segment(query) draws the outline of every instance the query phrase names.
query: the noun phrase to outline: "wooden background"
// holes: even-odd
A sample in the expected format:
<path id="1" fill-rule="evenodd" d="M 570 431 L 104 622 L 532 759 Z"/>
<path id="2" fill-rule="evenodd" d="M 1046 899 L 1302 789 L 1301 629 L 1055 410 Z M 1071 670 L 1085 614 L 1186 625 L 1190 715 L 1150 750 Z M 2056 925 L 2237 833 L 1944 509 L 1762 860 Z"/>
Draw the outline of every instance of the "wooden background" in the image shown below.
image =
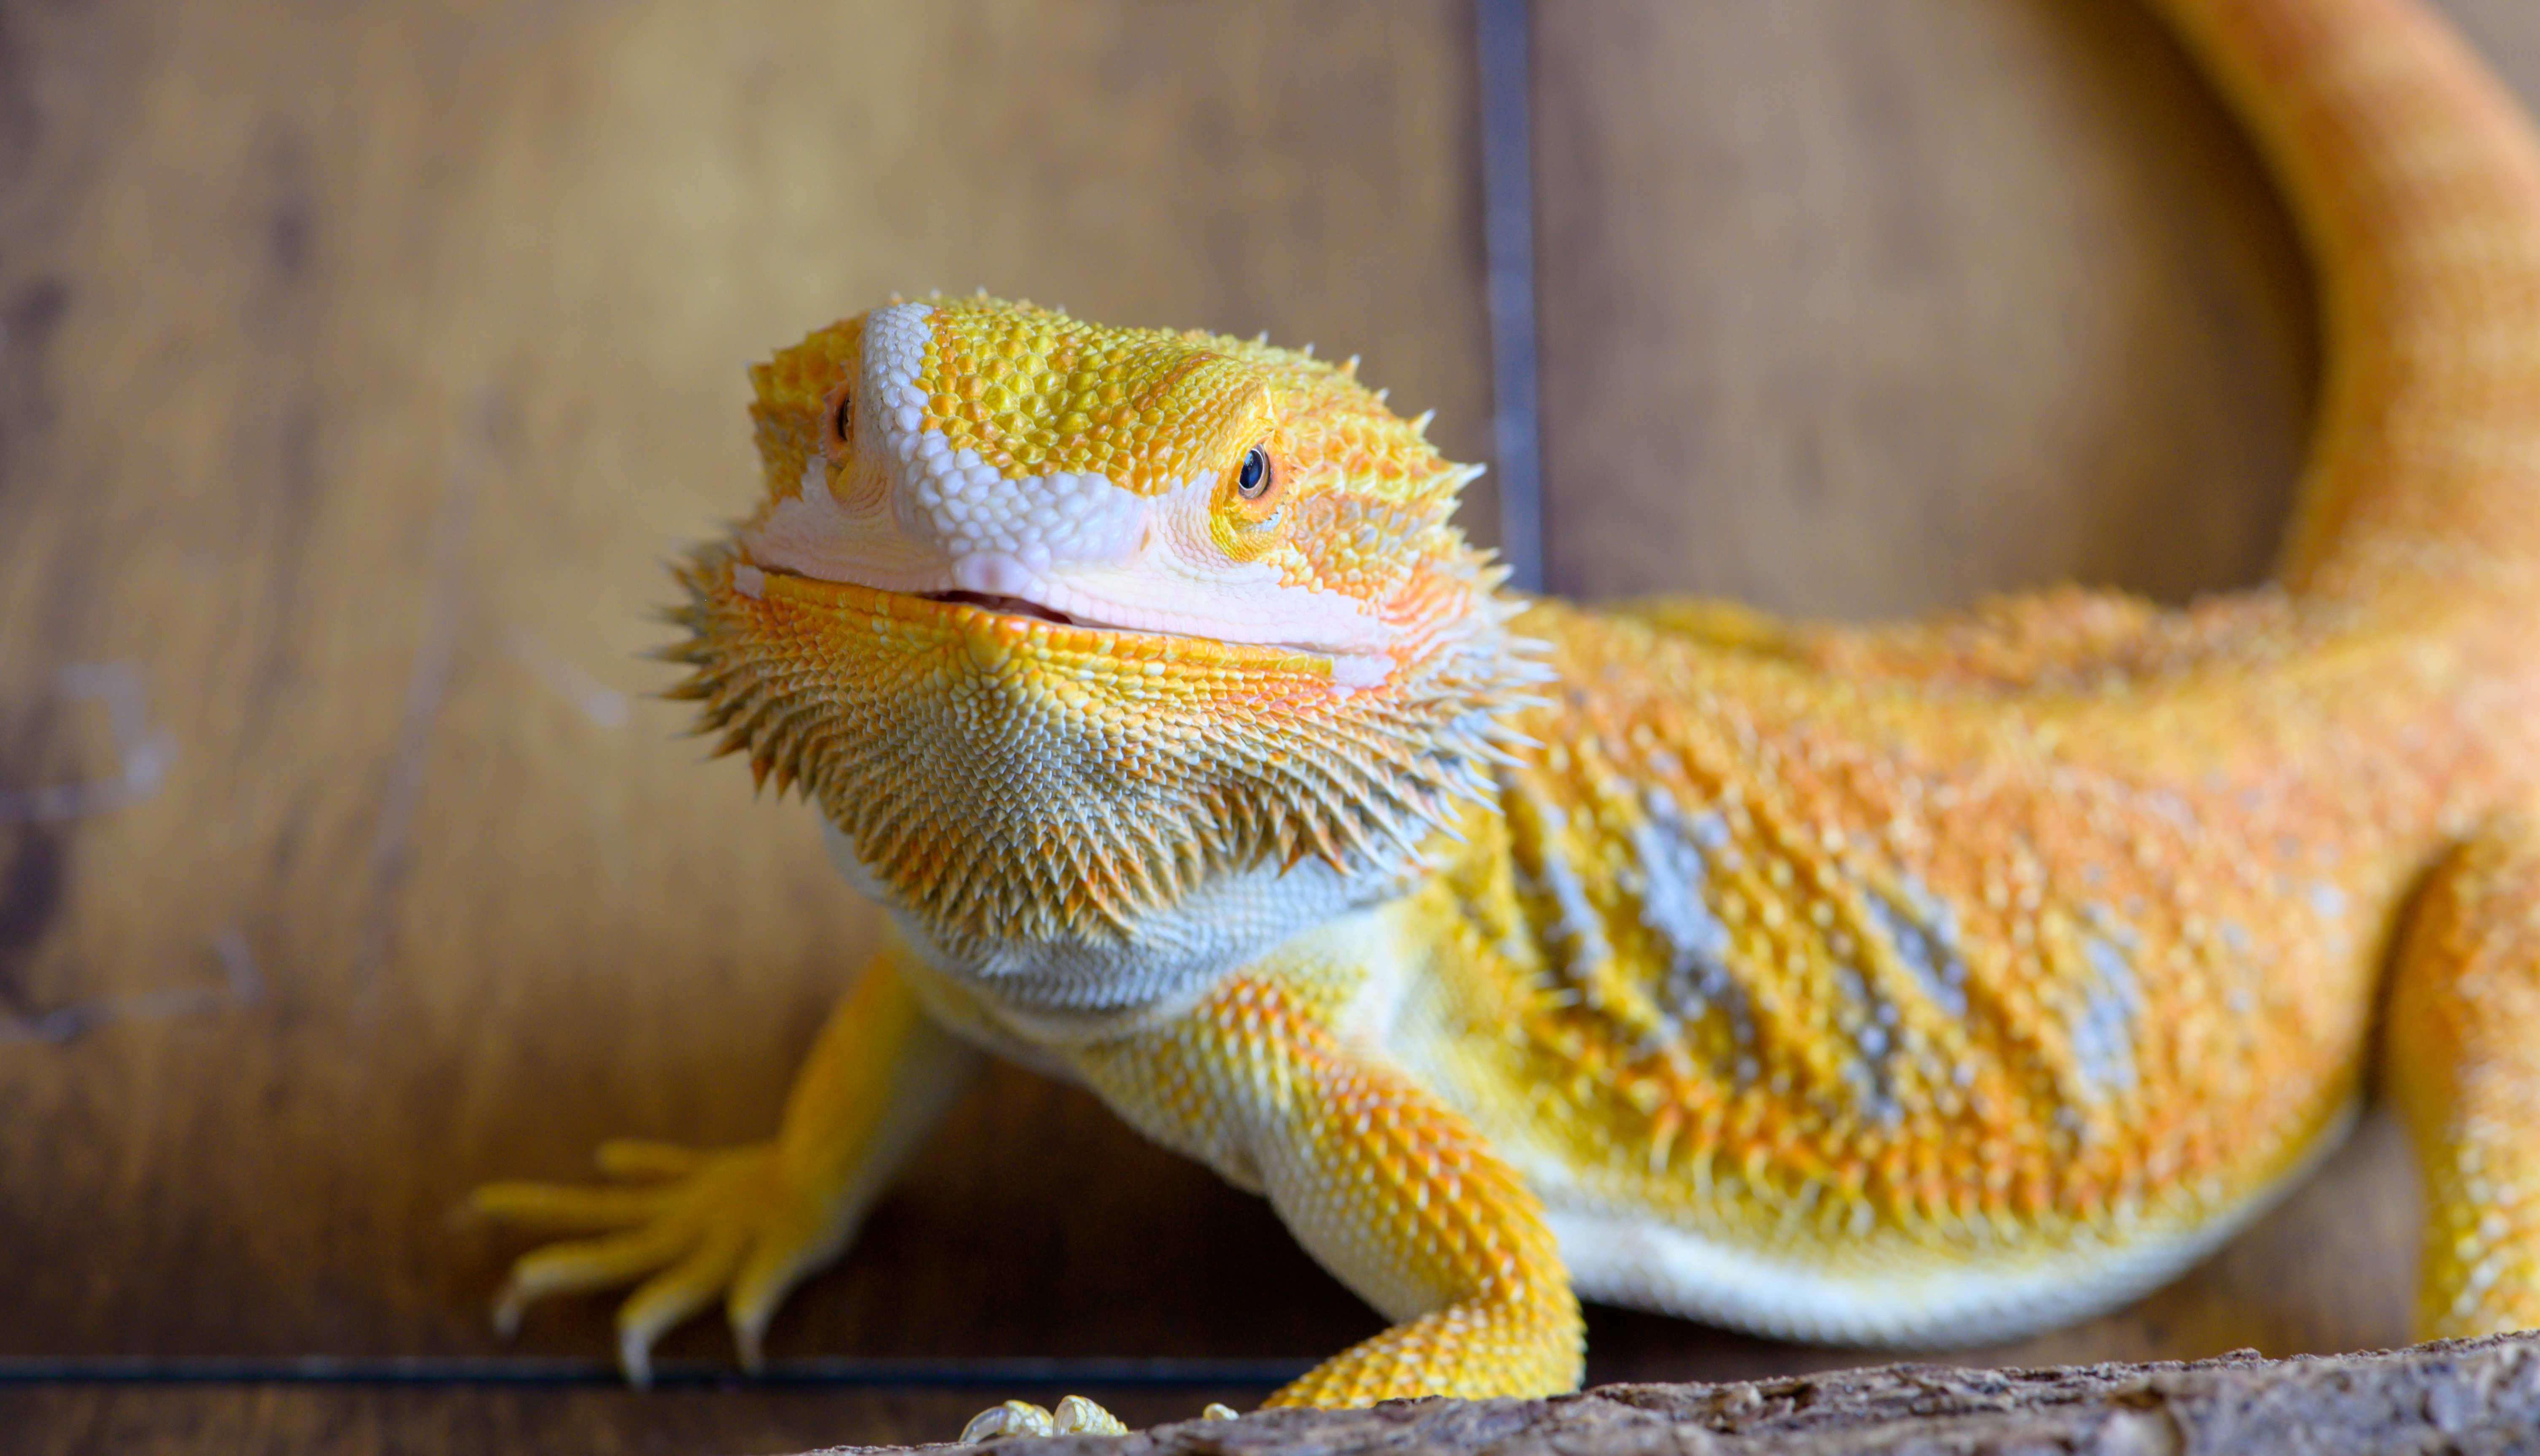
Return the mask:
<path id="1" fill-rule="evenodd" d="M 1299 1255 L 1263 1208 L 1135 1140 L 1080 1094 L 1001 1071 L 968 1099 L 843 1266 L 797 1295 L 770 1340 L 794 1385 L 630 1393 L 580 1379 L 608 1344 L 604 1301 L 542 1307 L 508 1347 L 483 1318 L 512 1241 L 448 1222 L 464 1190 L 491 1177 L 576 1175 L 595 1141 L 623 1132 L 714 1144 L 761 1136 L 832 989 L 877 929 L 821 863 L 810 814 L 698 758 L 651 663 L 665 553 L 740 508 L 754 478 L 741 412 L 745 362 L 889 291 L 989 286 L 1118 321 L 1195 323 L 1352 352 L 1454 451 L 1486 458 L 1489 368 L 1481 290 L 1472 14 L 1455 0 L 887 5 L 575 0 L 524 5 L 0 1 L 0 1430 L 17 1450 L 744 1451 L 949 1434 L 1032 1358 L 1179 1360 L 1180 1381 L 1069 1379 L 1140 1421 L 1182 1416 L 1371 1332 L 1377 1321 Z M 1535 65 L 1547 543 L 1553 587 L 1585 595 L 1691 589 L 1832 616 L 1915 609 L 2070 576 L 2183 597 L 2256 577 L 2286 504 L 2316 364 L 2300 256 L 2250 157 L 2177 52 L 2130 0 L 1543 0 Z M 2322 1178 L 2208 1266 L 2135 1310 L 1974 1359 L 2028 1360 L 2345 1349 L 2405 1339 L 2414 1213 L 2395 1136 L 2376 1121 Z M 1599 1310 L 1590 1378 L 1708 1378 L 1859 1361 Z M 2523 0 L 2447 0 L 2525 94 L 2540 94 L 2540 13 Z M 256 1379 L 301 1356 L 420 1364 L 406 1384 Z M 729 1358 L 719 1327 L 668 1342 L 691 1372 Z M 929 1384 L 856 1384 L 892 1358 L 934 1361 Z"/>

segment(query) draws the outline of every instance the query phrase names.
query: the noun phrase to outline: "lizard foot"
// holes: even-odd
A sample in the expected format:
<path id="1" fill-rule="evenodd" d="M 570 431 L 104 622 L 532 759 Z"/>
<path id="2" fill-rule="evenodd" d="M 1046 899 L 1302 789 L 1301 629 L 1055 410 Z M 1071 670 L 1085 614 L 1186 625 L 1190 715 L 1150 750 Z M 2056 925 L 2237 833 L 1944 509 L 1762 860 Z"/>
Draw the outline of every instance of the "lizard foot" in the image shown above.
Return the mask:
<path id="1" fill-rule="evenodd" d="M 1054 1410 L 1013 1399 L 983 1412 L 968 1422 L 958 1439 L 964 1443 L 985 1442 L 1011 1436 L 1040 1436 L 1078 1434 L 1127 1434 L 1128 1427 L 1098 1403 L 1072 1394 L 1062 1399 Z M 1202 1420 L 1236 1420 L 1236 1412 L 1226 1406 L 1213 1402 L 1205 1408 Z"/>
<path id="2" fill-rule="evenodd" d="M 508 1338 L 530 1302 L 546 1296 L 638 1284 L 616 1315 L 619 1360 L 631 1383 L 649 1383 L 651 1348 L 661 1335 L 722 1297 L 744 1368 L 758 1368 L 764 1329 L 785 1296 L 801 1279 L 838 1254 L 850 1230 L 840 1224 L 837 1197 L 788 1177 L 773 1143 L 711 1150 L 624 1139 L 604 1144 L 596 1152 L 600 1170 L 619 1182 L 598 1186 L 507 1181 L 478 1188 L 465 1209 L 479 1216 L 543 1232 L 587 1235 L 545 1244 L 517 1259 L 493 1308 L 494 1326 Z"/>

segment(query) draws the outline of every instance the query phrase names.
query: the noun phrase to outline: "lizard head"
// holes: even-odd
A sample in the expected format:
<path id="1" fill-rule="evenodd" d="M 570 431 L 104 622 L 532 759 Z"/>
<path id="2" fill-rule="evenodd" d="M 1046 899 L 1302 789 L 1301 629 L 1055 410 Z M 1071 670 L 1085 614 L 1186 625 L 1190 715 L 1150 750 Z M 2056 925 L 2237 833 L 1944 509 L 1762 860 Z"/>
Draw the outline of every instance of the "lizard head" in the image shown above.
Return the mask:
<path id="1" fill-rule="evenodd" d="M 886 306 L 817 332 L 751 371 L 766 496 L 738 532 L 685 565 L 695 695 L 730 750 L 817 798 L 881 887 L 904 906 L 1015 935 L 1065 922 L 1124 926 L 1222 871 L 1315 857 L 1338 867 L 1418 841 L 1479 778 L 1505 706 L 1536 672 L 1512 647 L 1498 572 L 1448 521 L 1459 488 L 1479 470 L 1446 461 L 1345 364 L 1207 333 L 1103 327 L 1022 303 L 939 299 Z"/>

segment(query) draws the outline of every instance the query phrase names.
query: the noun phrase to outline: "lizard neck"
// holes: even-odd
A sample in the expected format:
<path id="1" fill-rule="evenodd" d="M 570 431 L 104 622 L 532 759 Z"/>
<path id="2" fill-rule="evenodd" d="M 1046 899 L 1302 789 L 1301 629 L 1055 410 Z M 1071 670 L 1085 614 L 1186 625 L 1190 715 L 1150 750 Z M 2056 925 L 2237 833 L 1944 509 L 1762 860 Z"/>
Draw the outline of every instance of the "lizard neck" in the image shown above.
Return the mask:
<path id="1" fill-rule="evenodd" d="M 885 904 L 909 948 L 928 968 L 998 1013 L 1002 1023 L 1032 1028 L 1027 1039 L 1045 1046 L 1101 1035 L 1195 1000 L 1226 973 L 1261 959 L 1286 942 L 1365 907 L 1399 897 L 1432 871 L 1437 854 L 1365 859 L 1341 867 L 1313 858 L 1286 867 L 1266 863 L 1208 876 L 1173 903 L 1129 914 L 1126 929 L 1105 932 L 1091 925 L 1055 934 L 1017 934 L 997 925 L 955 921 L 901 902 L 833 823 L 824 836 L 833 862 L 854 887 Z"/>

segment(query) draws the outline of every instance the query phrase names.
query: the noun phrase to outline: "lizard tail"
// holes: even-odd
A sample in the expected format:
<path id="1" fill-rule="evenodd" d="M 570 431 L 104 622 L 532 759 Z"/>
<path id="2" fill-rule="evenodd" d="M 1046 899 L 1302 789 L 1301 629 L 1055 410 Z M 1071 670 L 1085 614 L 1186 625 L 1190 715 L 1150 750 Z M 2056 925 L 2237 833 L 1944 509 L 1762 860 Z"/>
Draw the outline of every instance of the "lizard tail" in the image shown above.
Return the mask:
<path id="1" fill-rule="evenodd" d="M 2425 0 L 2154 0 L 2254 132 L 2294 208 L 2317 272 L 2328 367 L 2308 466 L 2279 573 L 2291 589 L 2334 596 L 2365 591 L 2394 573 L 2469 579 L 2482 564 L 2540 565 L 2540 143 L 2523 108 Z"/>

